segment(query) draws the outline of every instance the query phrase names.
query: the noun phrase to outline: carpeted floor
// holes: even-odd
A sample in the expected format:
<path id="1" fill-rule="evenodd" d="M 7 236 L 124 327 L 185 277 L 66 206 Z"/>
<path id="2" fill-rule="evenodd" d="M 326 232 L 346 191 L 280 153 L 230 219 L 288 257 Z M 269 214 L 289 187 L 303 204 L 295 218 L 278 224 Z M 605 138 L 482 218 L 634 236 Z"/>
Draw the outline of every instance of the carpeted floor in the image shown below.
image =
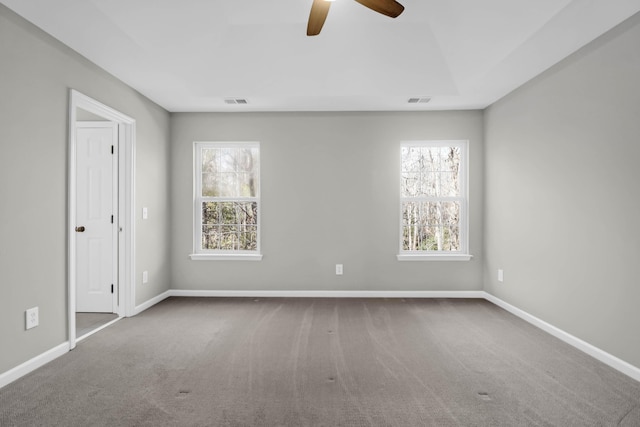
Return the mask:
<path id="1" fill-rule="evenodd" d="M 76 337 L 80 338 L 105 324 L 115 319 L 119 316 L 117 314 L 105 313 L 92 313 L 76 312 Z"/>
<path id="2" fill-rule="evenodd" d="M 0 426 L 464 426 L 640 426 L 640 384 L 550 336 L 484 300 L 216 298 L 171 298 L 135 317 L 122 320 L 82 341 L 75 350 L 0 390 Z"/>

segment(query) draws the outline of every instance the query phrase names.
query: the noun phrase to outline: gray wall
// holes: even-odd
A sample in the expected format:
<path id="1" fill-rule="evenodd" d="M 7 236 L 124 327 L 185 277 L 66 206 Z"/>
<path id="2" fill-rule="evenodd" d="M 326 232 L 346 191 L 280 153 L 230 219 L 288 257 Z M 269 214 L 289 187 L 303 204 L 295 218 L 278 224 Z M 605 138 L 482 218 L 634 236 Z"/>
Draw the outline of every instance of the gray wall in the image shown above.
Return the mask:
<path id="1" fill-rule="evenodd" d="M 137 222 L 136 254 L 138 271 L 150 270 L 150 284 L 139 286 L 135 302 L 139 304 L 169 288 L 168 242 L 169 218 L 168 180 L 169 152 L 169 114 L 159 107 L 7 9 L 0 5 L 0 328 L 2 342 L 0 354 L 0 373 L 67 341 L 67 180 L 69 88 L 73 88 L 137 119 L 137 205 L 150 207 L 150 220 Z M 26 332 L 24 326 L 24 310 L 34 306 L 40 306 L 40 326 Z"/>
<path id="2" fill-rule="evenodd" d="M 235 114 L 187 113 L 171 114 L 173 219 L 172 252 L 173 289 L 197 290 L 480 290 L 482 273 L 483 115 L 479 110 L 429 113 L 309 113 Z M 474 259 L 468 262 L 398 262 L 399 204 L 399 141 L 419 139 L 470 139 L 470 185 L 471 201 L 470 246 Z M 187 257 L 192 251 L 193 141 L 226 141 L 261 141 L 262 217 L 262 251 L 265 257 L 259 262 L 233 261 L 192 261 Z M 336 263 L 344 263 L 344 276 L 335 276 Z"/>
<path id="3" fill-rule="evenodd" d="M 637 305 L 640 300 L 640 169 L 637 164 L 640 159 L 640 15 L 636 15 L 592 44 L 492 106 L 486 112 L 486 133 L 485 290 L 502 299 L 636 366 L 640 366 L 640 310 Z M 505 283 L 497 283 L 497 268 L 504 268 Z"/>

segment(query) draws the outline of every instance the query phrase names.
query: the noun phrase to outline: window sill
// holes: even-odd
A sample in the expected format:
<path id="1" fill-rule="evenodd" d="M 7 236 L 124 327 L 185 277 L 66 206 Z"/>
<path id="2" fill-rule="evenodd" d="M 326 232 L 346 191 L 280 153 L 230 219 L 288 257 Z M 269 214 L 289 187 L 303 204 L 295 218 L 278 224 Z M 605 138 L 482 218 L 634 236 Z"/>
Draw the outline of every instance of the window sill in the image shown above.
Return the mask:
<path id="1" fill-rule="evenodd" d="M 471 260 L 473 256 L 469 254 L 397 254 L 397 261 L 467 261 Z"/>
<path id="2" fill-rule="evenodd" d="M 215 254 L 190 254 L 189 256 L 191 260 L 198 261 L 261 261 L 263 256 L 262 254 L 241 254 L 237 253 L 227 254 L 217 253 Z"/>

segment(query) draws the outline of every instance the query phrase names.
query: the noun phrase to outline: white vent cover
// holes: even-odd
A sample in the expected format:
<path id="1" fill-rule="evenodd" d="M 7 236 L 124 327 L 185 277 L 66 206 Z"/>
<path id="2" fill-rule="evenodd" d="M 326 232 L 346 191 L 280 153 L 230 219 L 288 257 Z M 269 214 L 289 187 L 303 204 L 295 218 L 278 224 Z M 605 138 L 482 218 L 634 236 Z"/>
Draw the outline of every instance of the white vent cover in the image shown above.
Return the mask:
<path id="1" fill-rule="evenodd" d="M 409 98 L 408 103 L 410 104 L 427 103 L 431 101 L 431 97 L 416 97 L 414 98 Z"/>
<path id="2" fill-rule="evenodd" d="M 223 101 L 227 104 L 243 104 L 241 105 L 248 104 L 248 103 L 247 99 L 239 98 L 227 98 Z"/>

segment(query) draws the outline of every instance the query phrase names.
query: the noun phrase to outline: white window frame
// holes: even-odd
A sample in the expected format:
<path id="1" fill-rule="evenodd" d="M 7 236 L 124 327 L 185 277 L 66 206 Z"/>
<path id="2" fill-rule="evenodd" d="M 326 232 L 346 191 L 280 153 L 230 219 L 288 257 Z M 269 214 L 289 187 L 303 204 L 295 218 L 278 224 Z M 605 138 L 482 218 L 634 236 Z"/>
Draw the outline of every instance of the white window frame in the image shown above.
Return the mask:
<path id="1" fill-rule="evenodd" d="M 469 252 L 469 196 L 468 192 L 469 160 L 469 140 L 428 140 L 426 141 L 402 141 L 399 152 L 400 156 L 399 187 L 400 192 L 399 203 L 399 252 L 397 256 L 398 261 L 468 261 L 473 257 Z M 406 147 L 460 147 L 461 151 L 460 174 L 460 197 L 403 197 L 401 192 L 402 178 L 402 149 Z M 440 201 L 443 200 L 460 201 L 460 251 L 411 251 L 403 249 L 403 203 L 409 201 Z"/>
<path id="2" fill-rule="evenodd" d="M 193 253 L 189 255 L 192 260 L 222 260 L 229 261 L 233 260 L 254 261 L 258 261 L 262 260 L 261 247 L 261 199 L 260 195 L 261 189 L 261 181 L 260 172 L 261 166 L 259 161 L 257 168 L 258 190 L 255 197 L 219 198 L 214 199 L 221 202 L 228 201 L 244 201 L 257 203 L 257 238 L 255 251 L 237 250 L 210 250 L 202 248 L 202 202 L 212 198 L 202 196 L 202 150 L 209 148 L 256 148 L 260 151 L 260 142 L 216 141 L 194 141 L 193 205 Z"/>

